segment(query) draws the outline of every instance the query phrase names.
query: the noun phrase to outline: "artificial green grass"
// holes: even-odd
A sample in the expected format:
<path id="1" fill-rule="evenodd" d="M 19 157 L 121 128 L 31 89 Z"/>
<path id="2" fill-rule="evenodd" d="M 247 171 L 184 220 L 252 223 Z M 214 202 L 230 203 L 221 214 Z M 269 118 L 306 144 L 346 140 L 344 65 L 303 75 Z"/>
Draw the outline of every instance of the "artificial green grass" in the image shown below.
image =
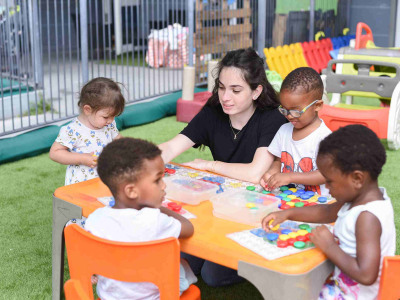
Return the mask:
<path id="1" fill-rule="evenodd" d="M 46 153 L 38 156 L 0 165 L 0 193 L 1 197 L 0 204 L 1 217 L 0 222 L 0 251 L 1 255 L 0 266 L 0 299 L 21 299 L 29 297 L 31 299 L 51 299 L 51 243 L 52 221 L 52 195 L 55 189 L 63 185 L 66 167 L 51 161 Z M 397 255 L 400 251 L 400 203 L 396 200 L 400 199 L 400 172 L 398 168 L 398 161 L 400 161 L 400 151 L 387 151 L 387 162 L 380 177 L 380 185 L 385 186 L 392 201 L 395 212 L 395 221 L 397 232 Z M 158 144 L 172 138 L 184 128 L 185 124 L 176 122 L 175 116 L 162 119 L 156 122 L 123 130 L 121 135 L 148 139 Z M 262 299 L 257 289 L 248 282 L 228 287 L 212 288 L 207 286 L 200 280 L 198 284 L 201 289 L 202 299 Z M 191 149 L 174 160 L 178 162 L 190 161 L 195 158 L 212 159 L 208 148 L 203 151 Z"/>

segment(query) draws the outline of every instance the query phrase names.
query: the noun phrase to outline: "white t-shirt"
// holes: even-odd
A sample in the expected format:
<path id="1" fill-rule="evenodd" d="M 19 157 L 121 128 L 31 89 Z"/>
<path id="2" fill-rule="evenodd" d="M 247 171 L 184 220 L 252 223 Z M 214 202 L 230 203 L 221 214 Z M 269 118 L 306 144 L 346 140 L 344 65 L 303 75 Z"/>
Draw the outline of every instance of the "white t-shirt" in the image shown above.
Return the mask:
<path id="1" fill-rule="evenodd" d="M 123 242 L 144 242 L 167 238 L 168 237 L 179 237 L 181 229 L 181 223 L 174 218 L 162 213 L 159 209 L 149 208 L 144 208 L 140 210 L 132 209 L 115 209 L 106 206 L 98 209 L 91 214 L 86 220 L 85 229 L 94 235 L 109 240 Z M 100 298 L 105 300 L 114 299 L 159 299 L 159 292 L 157 286 L 152 283 L 146 282 L 137 283 L 123 282 L 98 276 L 97 292 Z M 186 290 L 191 282 L 184 281 L 185 287 L 182 287 L 182 276 L 183 268 L 181 267 L 181 271 L 180 290 Z"/>
<path id="2" fill-rule="evenodd" d="M 341 295 L 342 299 L 350 300 L 361 299 L 363 300 L 376 299 L 378 294 L 382 262 L 384 256 L 394 256 L 396 248 L 396 237 L 393 208 L 390 200 L 384 188 L 380 188 L 383 195 L 384 200 L 379 200 L 375 201 L 349 209 L 351 204 L 347 203 L 339 210 L 337 219 L 334 226 L 334 235 L 338 238 L 340 248 L 346 253 L 352 257 L 356 257 L 356 236 L 355 232 L 357 219 L 362 211 L 367 211 L 375 215 L 380 222 L 382 230 L 380 239 L 381 255 L 381 261 L 378 278 L 372 285 L 368 286 L 357 283 L 350 278 L 336 266 L 332 278 L 333 282 L 329 285 L 325 285 L 321 292 L 320 299 L 330 299 L 329 295 L 334 296 Z"/>
<path id="3" fill-rule="evenodd" d="M 93 152 L 95 155 L 99 156 L 105 146 L 118 136 L 119 132 L 116 126 L 115 120 L 110 124 L 98 130 L 94 130 L 87 127 L 78 120 L 78 118 L 74 118 L 70 123 L 62 127 L 55 141 L 68 148 L 70 152 L 81 153 L 89 153 Z M 80 182 L 98 177 L 97 168 L 92 168 L 82 165 L 69 165 L 66 170 L 65 185 L 67 185 Z"/>
<path id="4" fill-rule="evenodd" d="M 275 156 L 281 158 L 281 173 L 300 172 L 304 173 L 317 170 L 316 159 L 320 141 L 330 134 L 331 130 L 326 126 L 322 119 L 319 127 L 306 137 L 300 140 L 295 141 L 292 137 L 294 127 L 291 123 L 287 123 L 281 126 L 268 148 L 268 151 Z M 310 190 L 322 195 L 326 195 L 330 193 L 325 187 L 325 185 L 315 186 L 305 186 L 300 184 L 296 184 L 297 188 L 301 189 Z"/>

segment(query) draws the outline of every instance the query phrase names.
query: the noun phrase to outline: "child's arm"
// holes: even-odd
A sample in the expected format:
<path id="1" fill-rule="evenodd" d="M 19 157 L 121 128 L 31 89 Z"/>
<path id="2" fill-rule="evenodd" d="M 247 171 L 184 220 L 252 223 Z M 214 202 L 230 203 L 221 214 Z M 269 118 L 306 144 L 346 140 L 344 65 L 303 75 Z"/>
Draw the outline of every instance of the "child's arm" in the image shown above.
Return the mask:
<path id="1" fill-rule="evenodd" d="M 292 208 L 280 211 L 274 212 L 269 214 L 263 218 L 261 223 L 264 230 L 268 231 L 275 226 L 287 220 L 315 223 L 330 223 L 334 222 L 337 218 L 337 214 L 343 204 L 337 202 L 325 205 L 317 205 L 308 207 Z M 272 220 L 274 221 L 270 224 L 268 223 Z"/>
<path id="2" fill-rule="evenodd" d="M 274 160 L 267 172 L 264 174 L 260 181 L 260 185 L 264 187 L 266 187 L 266 184 L 271 177 L 271 176 L 275 174 L 280 173 L 281 165 L 281 161 L 280 157 L 273 156 L 274 158 Z M 270 155 L 272 155 L 271 153 Z"/>
<path id="3" fill-rule="evenodd" d="M 364 285 L 371 285 L 376 281 L 379 272 L 381 248 L 380 247 L 380 239 L 382 231 L 381 225 L 377 217 L 369 212 L 362 212 L 359 216 L 356 223 L 356 257 L 352 257 L 346 253 L 339 247 L 330 231 L 324 226 L 320 226 L 311 232 L 310 239 L 316 246 L 322 250 L 325 254 L 340 270 L 348 275 L 354 280 Z"/>
<path id="4" fill-rule="evenodd" d="M 277 173 L 274 175 L 272 175 L 266 183 L 269 189 L 272 190 L 278 187 L 292 183 L 307 185 L 320 185 L 325 183 L 325 179 L 322 175 L 319 170 L 309 172 L 301 173 L 297 172 L 283 173 Z"/>
<path id="5" fill-rule="evenodd" d="M 92 155 L 95 153 L 78 153 L 70 152 L 67 147 L 64 146 L 57 142 L 54 142 L 50 150 L 49 155 L 52 160 L 61 164 L 68 165 L 84 165 L 88 166 L 92 168 L 97 165 L 97 156 Z"/>
<path id="6" fill-rule="evenodd" d="M 229 177 L 254 183 L 259 183 L 261 177 L 271 165 L 273 161 L 273 155 L 269 153 L 266 147 L 258 147 L 251 163 L 227 163 L 219 161 L 208 161 L 199 159 L 183 164 L 197 169 L 206 170 L 220 174 Z"/>
<path id="7" fill-rule="evenodd" d="M 181 224 L 181 230 L 179 238 L 187 238 L 192 236 L 194 232 L 194 228 L 192 224 L 189 220 L 175 212 L 169 209 L 164 207 L 160 207 L 160 211 L 165 214 L 178 220 Z"/>

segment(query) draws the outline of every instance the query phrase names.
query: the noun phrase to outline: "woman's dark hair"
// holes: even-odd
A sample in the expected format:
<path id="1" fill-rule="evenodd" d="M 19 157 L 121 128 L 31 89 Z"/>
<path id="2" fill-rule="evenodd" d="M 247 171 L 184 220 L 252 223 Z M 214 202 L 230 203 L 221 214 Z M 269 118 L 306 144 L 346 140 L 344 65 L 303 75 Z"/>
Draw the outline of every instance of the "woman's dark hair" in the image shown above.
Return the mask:
<path id="1" fill-rule="evenodd" d="M 234 67 L 242 71 L 243 77 L 252 90 L 254 90 L 260 85 L 264 88 L 255 103 L 256 107 L 263 110 L 273 109 L 279 107 L 279 101 L 276 92 L 267 79 L 264 67 L 264 60 L 251 48 L 247 49 L 241 49 L 228 52 L 223 59 L 219 62 L 216 71 L 216 75 L 215 84 L 212 92 L 212 96 L 208 99 L 206 105 L 211 106 L 215 106 L 220 105 L 218 94 L 219 82 L 219 77 L 223 68 L 228 67 Z"/>
<path id="2" fill-rule="evenodd" d="M 98 77 L 91 80 L 84 85 L 79 95 L 79 100 L 78 105 L 82 110 L 85 105 L 89 105 L 95 113 L 100 109 L 109 108 L 113 109 L 113 115 L 116 116 L 120 115 L 123 112 L 125 104 L 125 100 L 121 92 L 119 85 L 111 79 L 103 77 Z"/>

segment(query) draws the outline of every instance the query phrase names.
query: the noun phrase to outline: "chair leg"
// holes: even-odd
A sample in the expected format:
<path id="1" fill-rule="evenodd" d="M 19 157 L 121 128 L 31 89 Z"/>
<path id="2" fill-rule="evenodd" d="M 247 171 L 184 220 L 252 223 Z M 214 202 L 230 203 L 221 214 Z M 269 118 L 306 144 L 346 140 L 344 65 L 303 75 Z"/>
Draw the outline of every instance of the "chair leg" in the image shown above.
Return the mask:
<path id="1" fill-rule="evenodd" d="M 53 196 L 53 216 L 52 239 L 52 299 L 55 300 L 61 299 L 60 298 L 63 285 L 64 261 L 64 243 L 63 230 L 66 223 L 70 220 L 74 218 L 80 218 L 82 215 L 82 211 L 81 207 L 75 205 L 59 199 Z"/>

